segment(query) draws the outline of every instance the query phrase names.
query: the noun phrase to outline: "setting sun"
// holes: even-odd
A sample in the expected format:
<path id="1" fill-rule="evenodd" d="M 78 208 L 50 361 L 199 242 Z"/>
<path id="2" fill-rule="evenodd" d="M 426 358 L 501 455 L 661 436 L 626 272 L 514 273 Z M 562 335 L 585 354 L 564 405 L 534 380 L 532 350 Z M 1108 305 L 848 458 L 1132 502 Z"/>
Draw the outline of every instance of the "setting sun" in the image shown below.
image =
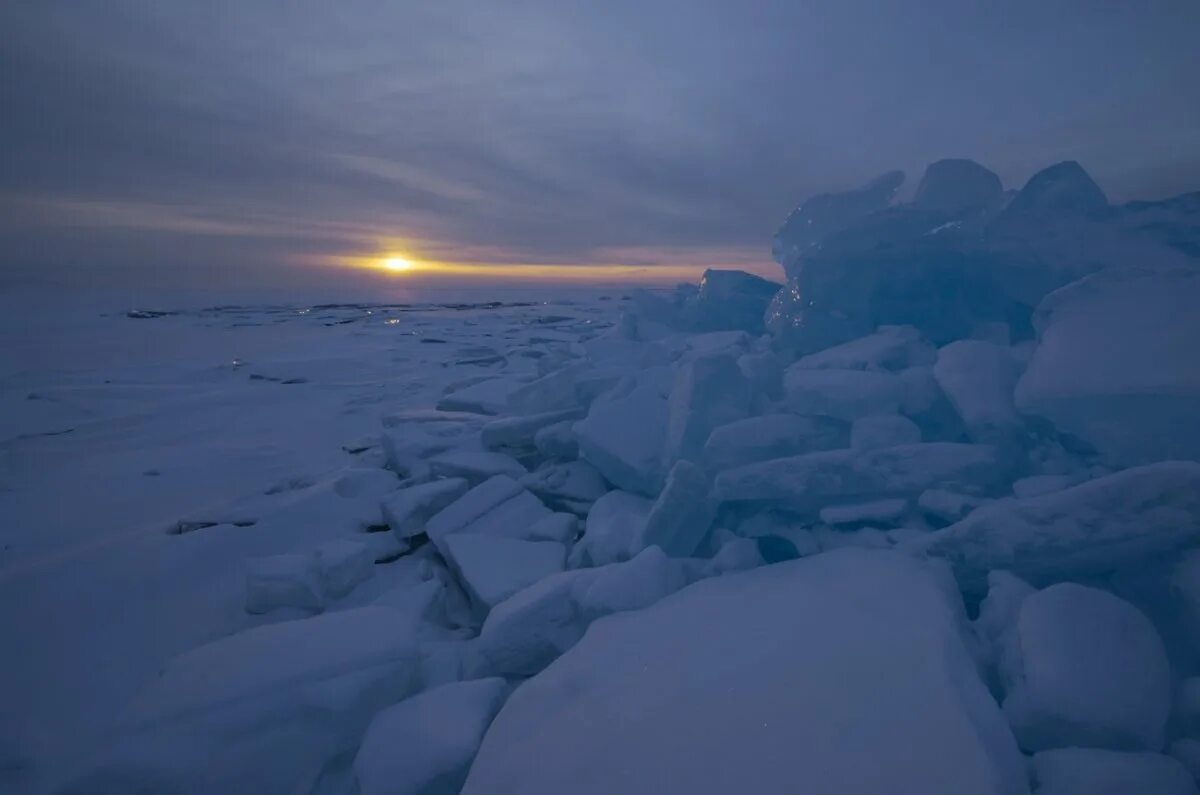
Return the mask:
<path id="1" fill-rule="evenodd" d="M 411 270 L 414 266 L 411 262 L 403 258 L 397 257 L 392 257 L 384 260 L 384 267 L 389 270 L 398 272 Z"/>

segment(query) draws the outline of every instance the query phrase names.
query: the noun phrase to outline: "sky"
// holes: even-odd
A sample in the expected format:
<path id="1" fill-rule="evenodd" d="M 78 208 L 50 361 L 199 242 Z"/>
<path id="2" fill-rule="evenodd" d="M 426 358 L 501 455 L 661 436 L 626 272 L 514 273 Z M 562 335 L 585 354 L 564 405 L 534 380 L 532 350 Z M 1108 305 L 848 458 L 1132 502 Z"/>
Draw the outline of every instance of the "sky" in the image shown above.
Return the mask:
<path id="1" fill-rule="evenodd" d="M 254 0 L 13 0 L 0 6 L 0 283 L 253 285 L 346 280 L 391 258 L 461 277 L 688 278 L 708 266 L 747 268 L 771 276 L 770 239 L 789 211 L 810 194 L 852 187 L 888 169 L 903 168 L 912 191 L 927 163 L 947 156 L 976 158 L 1016 188 L 1039 168 L 1064 159 L 1078 159 L 1115 200 L 1164 197 L 1200 187 L 1200 1 L 1015 0 L 990 4 L 951 0 L 606 0 Z"/>

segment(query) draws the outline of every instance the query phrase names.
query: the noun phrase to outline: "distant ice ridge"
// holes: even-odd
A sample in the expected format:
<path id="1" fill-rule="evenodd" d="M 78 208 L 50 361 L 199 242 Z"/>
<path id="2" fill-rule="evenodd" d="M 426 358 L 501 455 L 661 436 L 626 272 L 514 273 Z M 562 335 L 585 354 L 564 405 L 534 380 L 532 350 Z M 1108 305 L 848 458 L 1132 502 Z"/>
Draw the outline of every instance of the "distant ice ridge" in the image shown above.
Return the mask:
<path id="1" fill-rule="evenodd" d="M 535 330 L 449 383 L 436 409 L 390 413 L 342 488 L 352 521 L 304 532 L 292 548 L 247 560 L 244 609 L 269 622 L 181 655 L 144 689 L 112 742 L 66 790 L 79 793 L 253 782 L 256 792 L 577 793 L 997 793 L 1194 793 L 1200 765 L 1200 369 L 1197 365 L 1200 202 L 1184 199 L 1113 207 L 1078 163 L 1057 164 L 1007 194 L 994 173 L 968 160 L 931 164 L 910 204 L 893 203 L 903 176 L 894 171 L 851 193 L 816 196 L 790 216 L 774 243 L 787 285 L 723 270 L 669 295 L 635 293 L 604 326 L 546 338 Z"/>

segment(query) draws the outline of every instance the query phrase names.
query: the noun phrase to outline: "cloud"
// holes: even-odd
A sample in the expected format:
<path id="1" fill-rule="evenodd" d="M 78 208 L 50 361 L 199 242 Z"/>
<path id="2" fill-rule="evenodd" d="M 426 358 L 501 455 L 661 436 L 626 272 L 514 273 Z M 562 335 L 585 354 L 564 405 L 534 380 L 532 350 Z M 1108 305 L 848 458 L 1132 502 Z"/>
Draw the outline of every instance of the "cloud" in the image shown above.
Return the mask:
<path id="1" fill-rule="evenodd" d="M 972 156 L 994 167 L 1010 185 L 1052 160 L 1079 157 L 1111 194 L 1181 191 L 1200 179 L 1200 97 L 1189 75 L 1200 72 L 1200 59 L 1182 16 L 1200 22 L 1196 5 L 1164 2 L 1100 10 L 1088 2 L 1006 4 L 1004 9 L 937 0 L 909 7 L 852 1 L 833 3 L 614 0 L 601 6 L 576 0 L 450 0 L 432 3 L 213 0 L 203 5 L 114 0 L 101 4 L 7 3 L 0 7 L 0 72 L 20 78 L 0 81 L 0 190 L 21 213 L 0 221 L 5 260 L 35 267 L 73 259 L 64 240 L 104 240 L 107 258 L 154 268 L 159 249 L 147 241 L 185 235 L 198 263 L 216 258 L 249 269 L 283 265 L 338 251 L 357 255 L 396 240 L 443 261 L 598 263 L 616 251 L 654 252 L 666 262 L 713 260 L 702 252 L 737 252 L 738 262 L 769 250 L 769 237 L 791 207 L 812 192 L 850 186 L 897 165 L 913 172 L 939 156 Z"/>

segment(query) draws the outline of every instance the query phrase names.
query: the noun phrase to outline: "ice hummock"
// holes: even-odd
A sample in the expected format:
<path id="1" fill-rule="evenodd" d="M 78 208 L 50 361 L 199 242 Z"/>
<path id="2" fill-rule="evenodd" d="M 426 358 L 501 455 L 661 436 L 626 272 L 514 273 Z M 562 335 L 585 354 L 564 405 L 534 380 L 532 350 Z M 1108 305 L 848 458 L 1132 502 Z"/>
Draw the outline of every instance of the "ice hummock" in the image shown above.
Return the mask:
<path id="1" fill-rule="evenodd" d="M 473 791 L 663 791 L 663 774 L 692 791 L 893 792 L 1074 792 L 1138 782 L 1165 792 L 1195 791 L 1188 772 L 1200 771 L 1200 462 L 1192 430 L 1196 205 L 1189 197 L 1115 207 L 1077 164 L 1050 167 L 1008 194 L 984 166 L 959 160 L 931 164 L 911 203 L 896 203 L 897 174 L 859 191 L 807 201 L 781 234 L 788 283 L 781 288 L 751 274 L 710 270 L 701 286 L 596 299 L 454 310 L 452 320 L 412 309 L 319 308 L 304 314 L 238 309 L 226 332 L 251 319 L 269 332 L 311 321 L 338 342 L 312 360 L 312 338 L 283 360 L 179 373 L 178 402 L 119 373 L 105 387 L 26 386 L 7 405 L 19 421 L 57 435 L 14 437 L 19 476 L 0 498 L 19 507 L 0 609 L 22 633 L 27 653 L 5 659 L 0 727 L 0 789 L 44 778 L 73 792 L 199 789 L 286 792 Z M 157 523 L 70 537 L 62 522 L 103 520 L 103 503 Z M 92 737 L 70 723 L 20 720 L 85 703 Z M 197 466 L 173 447 L 201 435 L 223 446 Z M 153 319 L 161 330 L 197 320 L 176 312 Z M 60 498 L 67 482 L 91 511 Z M 170 501 L 206 491 L 200 507 Z"/>

